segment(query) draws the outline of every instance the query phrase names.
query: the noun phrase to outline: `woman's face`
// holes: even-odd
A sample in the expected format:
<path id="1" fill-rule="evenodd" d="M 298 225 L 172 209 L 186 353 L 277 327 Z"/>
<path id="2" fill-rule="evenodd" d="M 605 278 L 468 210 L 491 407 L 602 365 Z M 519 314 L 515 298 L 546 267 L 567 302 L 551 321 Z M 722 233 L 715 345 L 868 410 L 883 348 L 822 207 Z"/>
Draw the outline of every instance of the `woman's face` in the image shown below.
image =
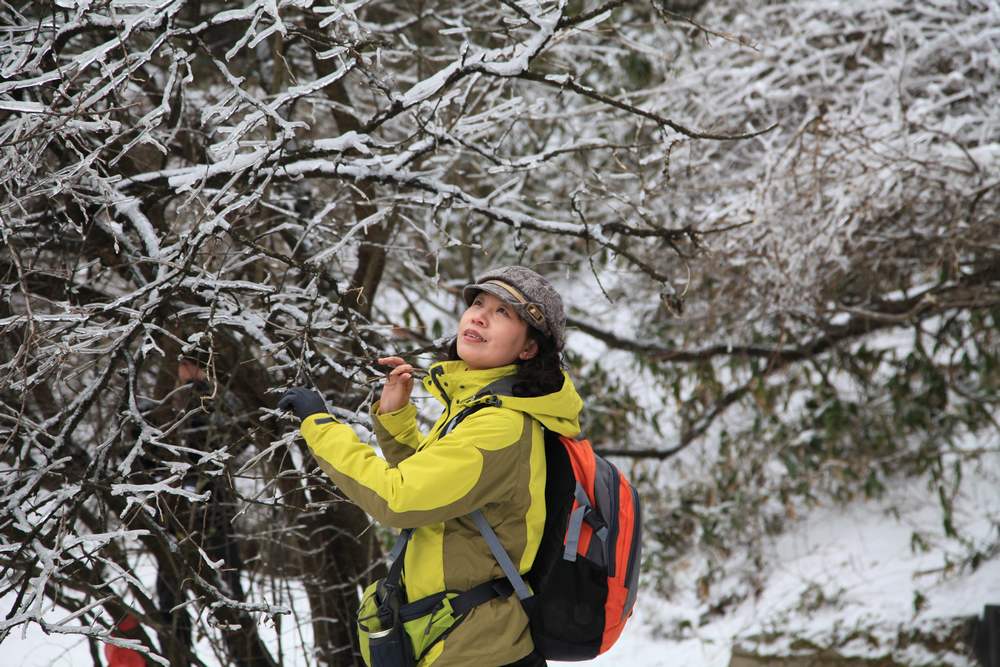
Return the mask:
<path id="1" fill-rule="evenodd" d="M 486 292 L 479 292 L 472 303 L 463 314 L 460 320 L 457 335 L 457 350 L 459 357 L 473 370 L 493 368 L 509 364 L 519 359 L 530 359 L 538 352 L 537 344 L 528 334 L 528 326 L 508 303 Z"/>

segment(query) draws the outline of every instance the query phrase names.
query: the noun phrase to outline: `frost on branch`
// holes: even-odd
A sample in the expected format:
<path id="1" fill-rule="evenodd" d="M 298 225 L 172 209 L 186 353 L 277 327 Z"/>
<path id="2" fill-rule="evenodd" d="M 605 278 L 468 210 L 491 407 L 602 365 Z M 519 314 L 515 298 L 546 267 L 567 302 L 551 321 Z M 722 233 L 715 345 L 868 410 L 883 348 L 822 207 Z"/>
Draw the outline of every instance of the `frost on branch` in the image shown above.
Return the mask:
<path id="1" fill-rule="evenodd" d="M 31 623 L 104 641 L 127 613 L 141 620 L 143 649 L 173 665 L 192 664 L 192 648 L 203 635 L 226 660 L 267 663 L 305 650 L 323 665 L 356 663 L 350 628 L 358 587 L 382 572 L 380 534 L 312 467 L 287 418 L 272 411 L 281 389 L 305 383 L 320 388 L 338 415 L 362 429 L 376 385 L 375 357 L 403 350 L 425 365 L 448 343 L 462 285 L 487 266 L 519 262 L 539 268 L 565 289 L 573 330 L 569 362 L 589 392 L 595 442 L 663 458 L 697 452 L 688 487 L 664 489 L 659 534 L 666 571 L 688 552 L 701 556 L 709 606 L 723 543 L 738 543 L 751 561 L 766 526 L 815 495 L 876 491 L 890 468 L 937 471 L 945 511 L 948 482 L 930 440 L 985 423 L 983 404 L 995 385 L 988 364 L 997 282 L 997 9 L 987 2 L 935 3 L 566 2 L 525 0 L 491 3 L 153 0 L 149 2 L 7 3 L 0 10 L 0 461 L 3 478 L 0 559 L 9 633 Z M 902 330 L 910 335 L 908 352 L 897 356 L 867 346 L 873 333 Z M 806 471 L 812 486 L 773 473 L 775 466 Z M 862 388 L 849 398 L 837 389 L 843 372 Z M 858 432 L 878 435 L 861 455 L 851 443 Z M 870 401 L 882 384 L 892 388 L 889 401 Z M 271 629 L 292 644 L 270 644 Z M 724 524 L 723 538 L 703 529 Z"/>

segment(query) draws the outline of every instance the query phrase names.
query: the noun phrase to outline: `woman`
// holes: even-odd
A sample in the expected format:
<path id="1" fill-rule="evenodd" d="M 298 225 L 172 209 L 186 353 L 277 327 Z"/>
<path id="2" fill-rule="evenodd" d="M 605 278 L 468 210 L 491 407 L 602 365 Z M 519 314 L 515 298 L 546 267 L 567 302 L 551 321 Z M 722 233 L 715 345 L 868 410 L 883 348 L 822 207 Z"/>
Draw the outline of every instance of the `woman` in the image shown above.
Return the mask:
<path id="1" fill-rule="evenodd" d="M 467 305 L 446 360 L 432 365 L 423 386 L 445 406 L 441 416 L 427 435 L 418 431 L 415 408 L 410 402 L 414 368 L 398 356 L 378 360 L 392 368 L 371 414 L 384 460 L 359 441 L 352 429 L 329 416 L 318 393 L 298 388 L 287 391 L 278 404 L 302 418 L 301 432 L 320 466 L 350 499 L 385 526 L 413 530 L 403 556 L 404 603 L 445 598 L 464 612 L 442 620 L 429 616 L 422 626 L 417 620 L 406 625 L 418 665 L 452 666 L 545 665 L 534 652 L 527 616 L 517 596 L 496 594 L 467 610 L 452 595 L 505 580 L 503 571 L 469 513 L 480 509 L 522 575 L 531 568 L 545 522 L 545 463 L 542 425 L 565 436 L 578 434 L 581 399 L 559 362 L 564 340 L 565 319 L 561 297 L 543 277 L 525 267 L 513 266 L 491 270 L 462 291 Z M 365 599 L 359 623 L 364 656 L 369 659 L 365 635 Z"/>

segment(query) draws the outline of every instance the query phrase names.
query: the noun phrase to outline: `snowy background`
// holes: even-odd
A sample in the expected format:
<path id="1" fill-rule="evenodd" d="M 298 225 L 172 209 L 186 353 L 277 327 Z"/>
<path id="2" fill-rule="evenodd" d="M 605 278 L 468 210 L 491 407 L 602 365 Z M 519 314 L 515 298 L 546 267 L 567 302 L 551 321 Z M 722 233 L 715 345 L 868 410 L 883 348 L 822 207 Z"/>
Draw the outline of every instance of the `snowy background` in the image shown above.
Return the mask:
<path id="1" fill-rule="evenodd" d="M 386 535 L 330 488 L 273 404 L 285 388 L 306 383 L 323 391 L 333 411 L 368 437 L 366 412 L 381 379 L 372 359 L 396 351 L 426 365 L 446 344 L 461 310 L 460 287 L 490 266 L 523 262 L 548 276 L 565 297 L 570 331 L 566 360 L 587 401 L 586 432 L 640 486 L 646 507 L 643 589 L 633 622 L 600 664 L 727 666 L 734 657 L 817 653 L 890 658 L 898 665 L 971 665 L 965 623 L 985 605 L 1000 603 L 1000 178 L 1000 6 L 996 1 L 508 0 L 504 2 L 265 0 L 131 0 L 0 3 L 0 602 L 0 665 L 88 664 L 124 612 L 140 612 L 156 649 L 181 658 L 191 646 L 209 666 L 269 653 L 298 666 L 310 652 L 344 664 L 357 585 L 376 574 Z M 420 398 L 422 416 L 432 420 L 434 406 Z"/>

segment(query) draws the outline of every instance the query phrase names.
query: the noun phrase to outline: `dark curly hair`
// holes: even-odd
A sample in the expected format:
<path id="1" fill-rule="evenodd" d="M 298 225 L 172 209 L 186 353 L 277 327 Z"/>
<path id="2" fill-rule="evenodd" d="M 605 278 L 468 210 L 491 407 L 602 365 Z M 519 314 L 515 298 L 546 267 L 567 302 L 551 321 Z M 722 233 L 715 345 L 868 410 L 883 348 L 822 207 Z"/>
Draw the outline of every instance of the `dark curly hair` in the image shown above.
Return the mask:
<path id="1" fill-rule="evenodd" d="M 515 360 L 518 368 L 514 376 L 513 395 L 519 397 L 541 396 L 559 391 L 564 383 L 562 360 L 554 340 L 529 325 L 528 336 L 538 344 L 538 353 L 529 360 Z M 460 360 L 457 350 L 457 337 L 450 342 L 446 355 L 445 360 Z"/>

